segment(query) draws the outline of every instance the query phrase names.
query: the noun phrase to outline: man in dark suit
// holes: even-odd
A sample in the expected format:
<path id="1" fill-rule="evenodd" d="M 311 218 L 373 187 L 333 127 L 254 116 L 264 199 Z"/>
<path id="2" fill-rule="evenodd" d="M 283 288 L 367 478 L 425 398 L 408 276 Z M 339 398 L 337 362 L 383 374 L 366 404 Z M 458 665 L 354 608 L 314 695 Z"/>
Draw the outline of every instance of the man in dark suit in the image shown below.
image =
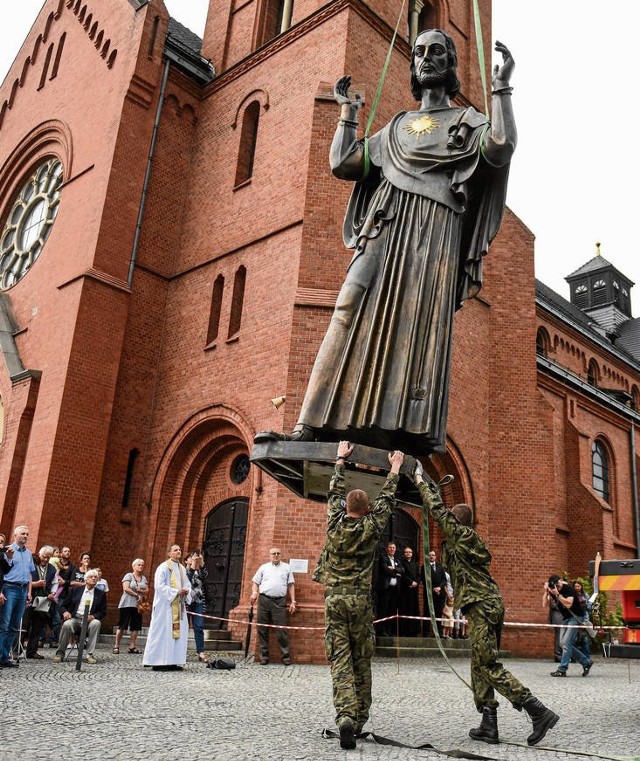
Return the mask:
<path id="1" fill-rule="evenodd" d="M 441 619 L 444 605 L 446 598 L 446 577 L 444 568 L 436 559 L 436 554 L 433 550 L 429 552 L 429 561 L 427 566 L 430 570 L 431 577 L 432 595 L 435 618 Z M 430 617 L 429 607 L 427 597 L 427 592 L 426 579 L 423 573 L 424 593 L 424 617 Z M 425 621 L 423 631 L 425 637 L 434 631 L 435 627 L 434 623 Z M 442 629 L 441 621 L 437 621 L 438 632 L 441 633 Z"/>
<path id="2" fill-rule="evenodd" d="M 391 540 L 387 545 L 386 550 L 379 558 L 377 585 L 378 587 L 378 616 L 382 618 L 395 615 L 398 611 L 401 579 L 403 571 L 401 562 L 395 558 L 396 544 Z M 393 636 L 396 632 L 396 625 L 394 621 L 385 621 L 380 625 L 379 633 L 384 636 Z"/>
<path id="3" fill-rule="evenodd" d="M 69 595 L 61 605 L 62 618 L 64 622 L 60 634 L 59 644 L 54 657 L 54 662 L 62 662 L 71 635 L 76 635 L 80 634 L 85 607 L 88 603 L 89 607 L 86 654 L 86 662 L 92 664 L 97 662 L 94 654 L 101 627 L 101 621 L 107 614 L 106 596 L 105 592 L 95 586 L 100 576 L 95 568 L 85 573 L 84 586 L 72 588 Z"/>

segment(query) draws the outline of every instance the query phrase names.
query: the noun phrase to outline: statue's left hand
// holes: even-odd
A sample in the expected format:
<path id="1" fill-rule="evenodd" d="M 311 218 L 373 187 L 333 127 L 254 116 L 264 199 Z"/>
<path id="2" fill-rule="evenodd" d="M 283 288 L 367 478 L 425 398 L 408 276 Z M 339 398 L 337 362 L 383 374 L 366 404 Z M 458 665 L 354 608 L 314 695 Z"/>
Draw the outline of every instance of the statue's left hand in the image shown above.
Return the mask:
<path id="1" fill-rule="evenodd" d="M 500 67 L 497 63 L 494 67 L 492 79 L 492 86 L 494 90 L 509 86 L 510 81 L 515 65 L 514 59 L 509 50 L 502 42 L 496 40 L 495 47 L 495 51 L 501 53 L 504 61 Z"/>
<path id="2" fill-rule="evenodd" d="M 351 84 L 351 76 L 347 75 L 340 78 L 334 85 L 334 98 L 338 104 L 354 107 L 358 110 L 362 105 L 361 97 L 357 92 L 355 95 L 355 100 L 352 100 L 349 95 L 348 91 Z"/>

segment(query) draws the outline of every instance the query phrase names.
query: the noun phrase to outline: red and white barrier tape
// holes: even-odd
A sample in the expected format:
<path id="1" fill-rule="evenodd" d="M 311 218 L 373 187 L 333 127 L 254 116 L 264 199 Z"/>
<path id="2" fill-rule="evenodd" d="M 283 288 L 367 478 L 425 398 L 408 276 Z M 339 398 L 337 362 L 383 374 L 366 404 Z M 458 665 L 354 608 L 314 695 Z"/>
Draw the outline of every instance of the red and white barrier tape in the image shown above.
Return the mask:
<path id="1" fill-rule="evenodd" d="M 241 625 L 252 625 L 277 629 L 316 631 L 324 631 L 325 626 L 297 626 L 269 624 L 240 619 L 233 619 L 196 613 L 191 611 L 187 611 L 190 616 L 198 616 L 204 619 L 228 622 Z M 551 624 L 516 622 L 504 622 L 503 626 L 527 628 L 566 628 L 566 624 Z M 430 617 L 409 616 L 394 614 L 394 615 L 374 620 L 373 625 L 388 621 L 398 619 L 424 621 L 431 621 Z M 598 626 L 594 625 L 576 625 L 576 628 L 604 630 L 620 630 L 630 628 L 625 625 L 616 626 L 612 625 L 602 626 Z M 438 618 L 434 620 L 441 622 L 446 621 L 454 623 L 468 624 L 467 619 L 448 619 Z"/>

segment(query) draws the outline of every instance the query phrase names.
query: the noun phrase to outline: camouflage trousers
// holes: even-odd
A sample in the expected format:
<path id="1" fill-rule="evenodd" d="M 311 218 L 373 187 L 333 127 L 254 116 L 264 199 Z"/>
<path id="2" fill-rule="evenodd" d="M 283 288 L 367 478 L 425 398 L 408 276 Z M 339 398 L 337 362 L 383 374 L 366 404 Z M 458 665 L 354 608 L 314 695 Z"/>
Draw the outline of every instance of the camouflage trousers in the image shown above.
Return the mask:
<path id="1" fill-rule="evenodd" d="M 370 594 L 332 594 L 325 599 L 325 646 L 327 658 L 330 663 L 333 689 L 333 700 L 336 713 L 336 724 L 342 719 L 349 716 L 358 732 L 367 721 L 372 698 L 371 661 L 375 646 L 375 636 L 372 622 L 373 614 Z"/>
<path id="2" fill-rule="evenodd" d="M 498 702 L 495 698 L 494 689 L 510 701 L 515 708 L 521 710 L 524 702 L 532 693 L 498 661 L 500 636 L 504 615 L 502 600 L 476 602 L 464 611 L 468 624 L 469 641 L 471 646 L 471 678 L 475 704 L 480 713 L 484 707 L 498 707 Z"/>

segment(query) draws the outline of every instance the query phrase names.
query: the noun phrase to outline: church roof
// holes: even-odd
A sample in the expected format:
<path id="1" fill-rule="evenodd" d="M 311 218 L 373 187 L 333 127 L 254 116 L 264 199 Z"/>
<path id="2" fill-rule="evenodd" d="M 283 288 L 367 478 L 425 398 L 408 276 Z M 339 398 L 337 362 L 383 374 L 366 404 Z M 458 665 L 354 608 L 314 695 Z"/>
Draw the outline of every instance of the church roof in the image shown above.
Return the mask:
<path id="1" fill-rule="evenodd" d="M 574 276 L 581 275 L 609 267 L 613 267 L 613 265 L 601 255 L 595 256 L 579 268 L 572 273 L 568 275 L 565 279 L 573 278 Z"/>
<path id="2" fill-rule="evenodd" d="M 169 19 L 168 34 L 186 48 L 190 50 L 195 54 L 200 55 L 202 44 L 202 39 L 189 29 L 172 17 Z"/>
<path id="3" fill-rule="evenodd" d="M 544 307 L 557 314 L 560 318 L 565 320 L 591 340 L 598 344 L 603 348 L 634 367 L 635 371 L 640 371 L 640 318 L 633 318 L 626 321 L 618 327 L 618 335 L 607 333 L 586 313 L 565 299 L 536 278 L 536 300 Z M 594 257 L 602 261 L 603 257 Z"/>
<path id="4" fill-rule="evenodd" d="M 616 346 L 622 348 L 631 354 L 632 356 L 640 358 L 640 318 L 632 318 L 623 323 L 619 328 L 620 337 L 616 340 Z"/>
<path id="5" fill-rule="evenodd" d="M 175 19 L 170 17 L 165 46 L 165 54 L 186 73 L 203 85 L 211 81 L 215 75 L 215 70 L 210 61 L 201 55 L 202 39 Z"/>

